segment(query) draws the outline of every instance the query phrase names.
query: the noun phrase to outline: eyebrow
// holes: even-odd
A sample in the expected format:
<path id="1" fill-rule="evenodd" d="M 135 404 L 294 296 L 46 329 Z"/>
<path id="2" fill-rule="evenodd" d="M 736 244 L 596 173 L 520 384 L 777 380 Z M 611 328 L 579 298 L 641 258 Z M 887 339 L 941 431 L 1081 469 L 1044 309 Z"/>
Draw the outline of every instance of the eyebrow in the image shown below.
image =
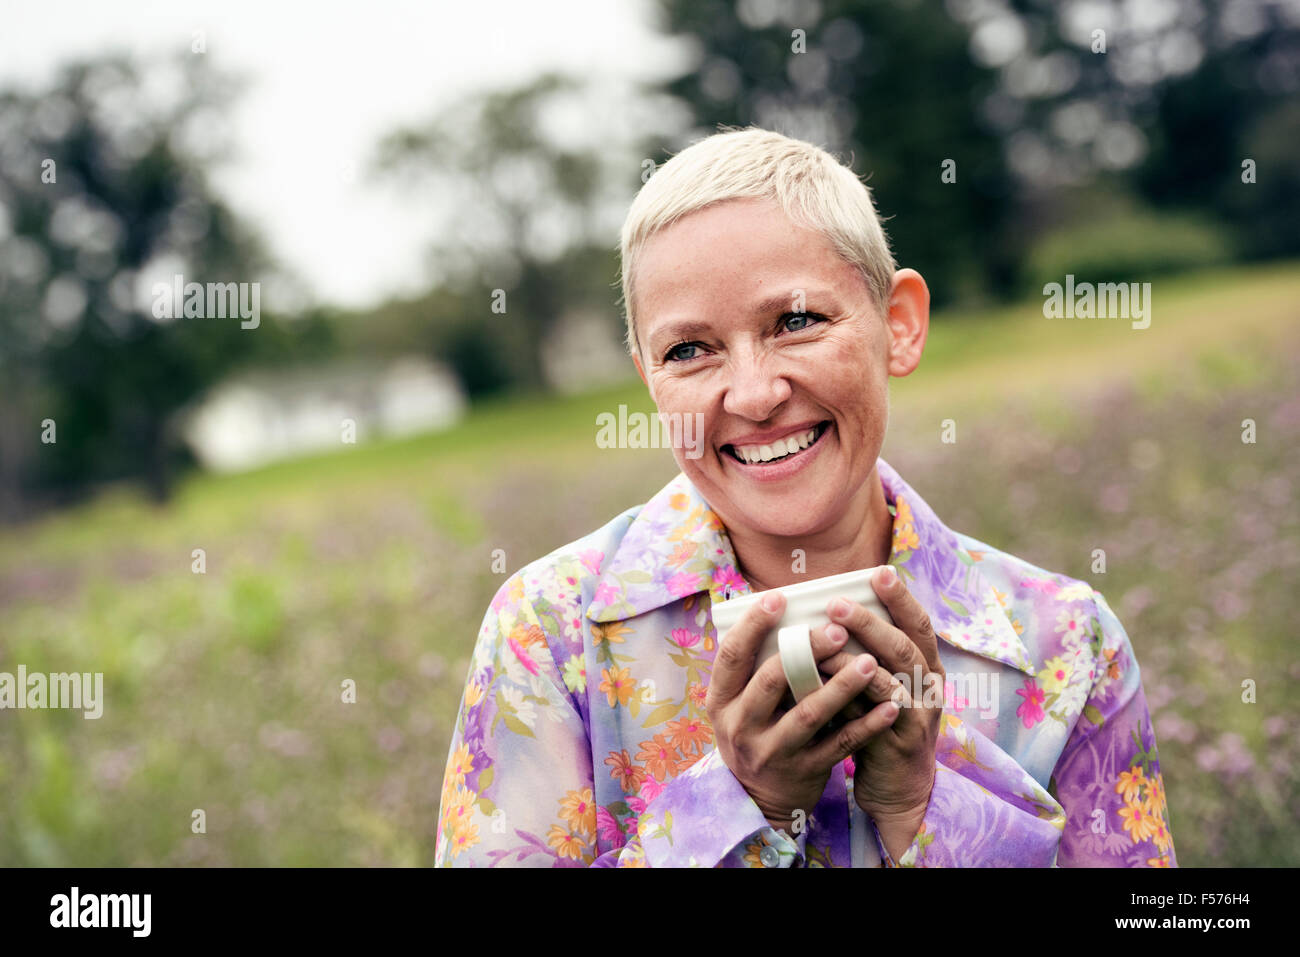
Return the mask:
<path id="1" fill-rule="evenodd" d="M 657 330 L 652 339 L 657 351 L 660 344 L 688 340 L 710 333 L 713 327 L 708 322 L 696 319 L 683 319 L 671 322 Z M 770 295 L 756 302 L 751 310 L 754 315 L 766 315 L 780 310 L 793 312 L 794 290 L 802 287 L 794 287 L 789 291 Z M 838 302 L 835 298 L 832 290 L 825 288 L 819 288 L 805 291 L 805 302 L 815 299 L 823 301 L 829 301 L 827 305 L 838 307 Z"/>

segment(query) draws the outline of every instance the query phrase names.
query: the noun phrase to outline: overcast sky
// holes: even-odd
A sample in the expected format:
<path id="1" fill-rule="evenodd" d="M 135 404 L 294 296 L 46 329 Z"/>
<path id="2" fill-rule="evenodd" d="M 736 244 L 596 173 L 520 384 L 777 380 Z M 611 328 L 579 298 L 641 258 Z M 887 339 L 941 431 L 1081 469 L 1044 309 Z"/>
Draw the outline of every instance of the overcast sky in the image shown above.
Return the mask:
<path id="1" fill-rule="evenodd" d="M 518 84 L 551 67 L 613 80 L 655 77 L 680 69 L 686 54 L 653 30 L 650 0 L 473 0 L 371 0 L 365 3 L 277 3 L 272 0 L 0 0 L 0 85 L 43 85 L 67 59 L 121 48 L 143 62 L 189 48 L 200 30 L 213 66 L 238 73 L 251 83 L 232 120 L 238 159 L 215 178 L 226 200 L 261 229 L 276 255 L 303 278 L 321 299 L 361 307 L 394 293 L 418 291 L 426 276 L 420 264 L 432 217 L 415 203 L 402 203 L 358 173 L 379 137 L 394 126 L 429 116 L 436 107 L 471 89 Z"/>

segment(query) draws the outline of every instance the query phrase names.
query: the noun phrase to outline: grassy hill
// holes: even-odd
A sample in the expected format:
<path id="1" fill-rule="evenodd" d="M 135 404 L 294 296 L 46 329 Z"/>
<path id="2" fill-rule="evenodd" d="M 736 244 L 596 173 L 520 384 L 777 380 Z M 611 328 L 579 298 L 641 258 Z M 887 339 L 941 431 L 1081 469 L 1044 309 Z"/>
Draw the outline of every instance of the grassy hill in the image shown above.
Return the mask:
<path id="1" fill-rule="evenodd" d="M 105 704 L 99 721 L 68 711 L 0 711 L 0 864 L 428 865 L 449 735 L 479 621 L 502 576 L 491 569 L 497 548 L 511 570 L 599 525 L 658 490 L 676 471 L 668 451 L 600 450 L 594 440 L 598 412 L 653 409 L 639 380 L 582 397 L 528 397 L 482 406 L 447 432 L 341 450 L 236 476 L 196 475 L 161 509 L 126 491 L 0 534 L 0 671 L 103 671 Z M 1135 331 L 1125 319 L 1044 319 L 1041 301 L 975 315 L 935 317 L 921 368 L 892 384 L 890 433 L 883 453 L 949 525 L 1045 567 L 1090 581 L 1111 600 L 1135 645 L 1156 727 L 1180 864 L 1300 864 L 1300 702 L 1289 686 L 1300 674 L 1292 643 L 1300 546 L 1295 493 L 1300 484 L 1300 389 L 1300 267 L 1284 264 L 1160 280 L 1154 285 L 1151 327 Z M 1108 553 L 1105 574 L 1090 571 L 1095 547 Z M 356 704 L 339 700 L 346 679 L 356 682 Z M 946 418 L 957 426 L 957 443 L 940 441 Z M 1256 442 L 1241 442 L 1244 419 L 1256 422 Z M 1255 682 L 1255 703 L 1242 702 L 1243 681 Z M 201 808 L 207 833 L 190 829 Z"/>

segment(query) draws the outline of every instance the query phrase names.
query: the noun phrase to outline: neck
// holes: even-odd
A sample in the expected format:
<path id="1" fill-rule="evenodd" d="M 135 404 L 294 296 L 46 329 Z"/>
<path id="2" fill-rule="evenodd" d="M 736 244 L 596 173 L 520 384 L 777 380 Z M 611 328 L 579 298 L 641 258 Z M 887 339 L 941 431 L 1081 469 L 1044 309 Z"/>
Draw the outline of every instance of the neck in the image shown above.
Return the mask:
<path id="1" fill-rule="evenodd" d="M 891 553 L 893 523 L 877 472 L 874 468 L 860 494 L 854 498 L 842 519 L 833 526 L 812 535 L 778 536 L 757 533 L 746 529 L 727 527 L 740 571 L 755 593 L 799 582 L 886 564 Z"/>

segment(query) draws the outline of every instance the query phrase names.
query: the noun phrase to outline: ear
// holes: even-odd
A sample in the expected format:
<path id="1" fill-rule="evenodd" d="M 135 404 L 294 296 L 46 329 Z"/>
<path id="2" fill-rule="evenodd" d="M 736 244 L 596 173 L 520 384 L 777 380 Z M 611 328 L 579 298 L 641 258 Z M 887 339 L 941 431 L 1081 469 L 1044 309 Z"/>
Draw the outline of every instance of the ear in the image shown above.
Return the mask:
<path id="1" fill-rule="evenodd" d="M 901 377 L 908 375 L 919 365 L 928 333 L 930 293 L 924 279 L 916 270 L 908 268 L 896 271 L 892 282 L 887 325 L 890 336 L 888 371 L 890 376 Z"/>

